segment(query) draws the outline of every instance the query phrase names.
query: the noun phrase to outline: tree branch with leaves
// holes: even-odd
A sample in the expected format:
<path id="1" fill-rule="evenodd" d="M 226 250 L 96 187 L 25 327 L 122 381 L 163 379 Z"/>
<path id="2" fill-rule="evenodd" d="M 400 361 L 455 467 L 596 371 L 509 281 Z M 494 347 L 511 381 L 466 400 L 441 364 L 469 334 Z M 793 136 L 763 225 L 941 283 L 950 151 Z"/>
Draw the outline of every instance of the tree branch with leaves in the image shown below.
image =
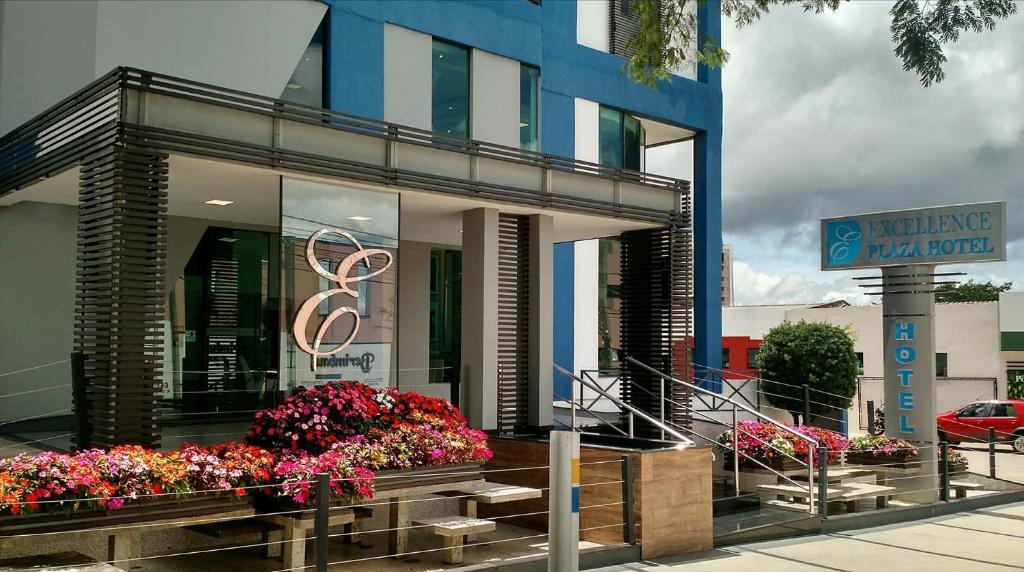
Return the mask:
<path id="1" fill-rule="evenodd" d="M 890 10 L 890 32 L 896 56 L 900 58 L 906 71 L 914 73 L 925 87 L 942 81 L 945 77 L 943 66 L 947 60 L 943 50 L 944 45 L 957 42 L 962 32 L 981 32 L 994 30 L 998 20 L 1004 20 L 1017 12 L 1017 4 L 1012 0 L 895 0 Z M 633 0 L 632 13 L 637 17 L 640 30 L 627 44 L 626 51 L 630 56 L 624 67 L 625 73 L 635 81 L 655 89 L 661 81 L 671 81 L 673 72 L 687 65 L 702 65 L 718 69 L 728 62 L 729 53 L 721 47 L 721 40 L 705 34 L 700 38 L 696 12 L 689 7 L 693 3 L 717 0 Z M 800 5 L 805 12 L 820 14 L 839 10 L 843 0 L 719 0 L 722 17 L 732 20 L 738 29 L 754 24 L 777 6 Z"/>

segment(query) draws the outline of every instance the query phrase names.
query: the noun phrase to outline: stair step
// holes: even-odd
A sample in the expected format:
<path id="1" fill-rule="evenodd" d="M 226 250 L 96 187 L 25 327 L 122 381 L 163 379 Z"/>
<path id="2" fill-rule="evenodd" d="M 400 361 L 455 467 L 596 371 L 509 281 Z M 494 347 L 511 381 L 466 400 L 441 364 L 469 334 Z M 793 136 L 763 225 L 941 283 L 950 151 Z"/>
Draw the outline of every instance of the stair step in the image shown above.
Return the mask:
<path id="1" fill-rule="evenodd" d="M 766 506 L 795 512 L 808 512 L 808 505 L 804 503 L 797 503 L 779 500 L 771 500 L 762 502 L 762 506 Z"/>

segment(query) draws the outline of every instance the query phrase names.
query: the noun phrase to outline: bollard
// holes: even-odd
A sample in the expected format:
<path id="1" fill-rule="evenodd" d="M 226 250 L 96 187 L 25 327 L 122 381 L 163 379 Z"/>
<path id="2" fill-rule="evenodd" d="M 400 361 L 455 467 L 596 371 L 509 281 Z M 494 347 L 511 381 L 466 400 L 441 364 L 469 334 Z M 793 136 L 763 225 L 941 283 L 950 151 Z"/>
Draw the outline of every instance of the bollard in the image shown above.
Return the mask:
<path id="1" fill-rule="evenodd" d="M 580 452 L 579 433 L 568 431 L 552 431 L 550 435 L 549 478 L 549 549 L 548 572 L 578 572 L 579 566 L 578 549 L 579 545 L 580 467 L 579 458 Z"/>
<path id="2" fill-rule="evenodd" d="M 802 425 L 806 426 L 810 424 L 810 389 L 808 384 L 803 384 L 803 416 Z"/>
<path id="3" fill-rule="evenodd" d="M 328 572 L 328 550 L 329 528 L 330 496 L 330 476 L 326 473 L 321 473 L 316 475 L 317 493 L 317 506 L 315 514 L 314 533 L 316 540 L 316 572 Z"/>
<path id="4" fill-rule="evenodd" d="M 995 441 L 995 427 L 988 427 L 988 434 L 989 462 L 990 476 L 992 479 L 996 478 L 996 464 Z"/>
<path id="5" fill-rule="evenodd" d="M 828 516 L 828 497 L 827 484 L 828 486 L 827 472 L 828 454 L 827 447 L 819 445 L 817 451 L 819 467 L 818 496 L 818 507 L 820 518 L 825 520 Z"/>
<path id="6" fill-rule="evenodd" d="M 950 482 L 949 478 L 948 455 L 948 443 L 944 441 L 939 443 L 940 451 L 940 474 L 941 482 L 940 499 L 945 502 L 949 501 Z"/>
<path id="7" fill-rule="evenodd" d="M 623 507 L 623 542 L 631 545 L 636 544 L 635 533 L 635 512 L 633 478 L 633 457 L 630 455 L 622 455 L 622 485 Z"/>

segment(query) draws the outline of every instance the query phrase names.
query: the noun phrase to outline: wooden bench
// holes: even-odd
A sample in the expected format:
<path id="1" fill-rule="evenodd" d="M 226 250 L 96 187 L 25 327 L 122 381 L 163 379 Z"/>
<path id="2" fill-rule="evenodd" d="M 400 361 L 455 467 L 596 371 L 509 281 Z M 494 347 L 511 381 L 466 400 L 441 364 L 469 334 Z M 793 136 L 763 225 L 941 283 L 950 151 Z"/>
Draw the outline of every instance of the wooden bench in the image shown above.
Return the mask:
<path id="1" fill-rule="evenodd" d="M 448 564 L 461 564 L 463 560 L 463 536 L 493 531 L 496 529 L 496 524 L 492 521 L 463 516 L 451 516 L 434 518 L 414 521 L 414 526 L 420 527 L 429 532 L 442 536 L 443 542 L 443 561 Z"/>
<path id="2" fill-rule="evenodd" d="M 981 490 L 984 488 L 982 484 L 966 482 L 964 481 L 954 481 L 950 480 L 949 487 L 955 491 L 955 498 L 966 498 L 966 494 L 968 490 Z"/>

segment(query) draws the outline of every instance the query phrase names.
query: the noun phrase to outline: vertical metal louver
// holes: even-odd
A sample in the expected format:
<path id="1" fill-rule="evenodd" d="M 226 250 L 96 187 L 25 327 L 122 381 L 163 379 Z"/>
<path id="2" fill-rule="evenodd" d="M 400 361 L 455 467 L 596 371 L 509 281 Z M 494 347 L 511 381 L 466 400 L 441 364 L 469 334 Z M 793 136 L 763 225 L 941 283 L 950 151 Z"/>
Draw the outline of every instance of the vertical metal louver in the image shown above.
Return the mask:
<path id="1" fill-rule="evenodd" d="M 87 394 L 84 403 L 74 403 L 75 410 L 87 412 L 90 426 L 90 445 L 109 446 L 128 443 L 157 446 L 159 442 L 156 423 L 158 390 L 161 384 L 162 336 L 161 321 L 163 317 L 168 166 L 167 155 L 152 150 L 111 146 L 86 157 L 81 163 L 78 218 L 78 252 L 75 330 L 75 351 L 83 354 Z"/>
<path id="2" fill-rule="evenodd" d="M 611 53 L 628 57 L 634 54 L 627 52 L 627 45 L 631 39 L 638 35 L 640 30 L 639 19 L 632 11 L 634 0 L 610 0 L 609 5 L 609 46 Z"/>
<path id="3" fill-rule="evenodd" d="M 528 327 L 529 305 L 529 217 L 501 213 L 499 217 L 498 293 L 497 400 L 497 427 L 500 432 L 511 432 L 526 426 L 528 419 L 528 401 L 529 331 Z"/>
<path id="4" fill-rule="evenodd" d="M 238 261 L 230 255 L 221 255 L 212 257 L 210 264 L 210 299 L 207 347 L 207 390 L 222 392 L 230 388 L 230 380 L 234 377 L 238 360 L 239 303 L 238 298 L 239 283 L 238 270 Z"/>
<path id="5" fill-rule="evenodd" d="M 688 347 L 692 317 L 692 241 L 690 230 L 680 225 L 658 229 L 632 231 L 621 234 L 621 350 L 624 354 L 676 378 L 686 378 L 689 370 L 685 352 L 674 352 L 676 343 Z M 624 400 L 657 418 L 661 414 L 660 377 L 627 361 L 622 361 L 622 396 Z M 665 381 L 664 418 L 679 427 L 691 428 L 692 421 L 689 411 L 692 396 L 684 386 Z M 637 425 L 638 434 L 656 437 L 661 432 L 648 424 Z"/>

